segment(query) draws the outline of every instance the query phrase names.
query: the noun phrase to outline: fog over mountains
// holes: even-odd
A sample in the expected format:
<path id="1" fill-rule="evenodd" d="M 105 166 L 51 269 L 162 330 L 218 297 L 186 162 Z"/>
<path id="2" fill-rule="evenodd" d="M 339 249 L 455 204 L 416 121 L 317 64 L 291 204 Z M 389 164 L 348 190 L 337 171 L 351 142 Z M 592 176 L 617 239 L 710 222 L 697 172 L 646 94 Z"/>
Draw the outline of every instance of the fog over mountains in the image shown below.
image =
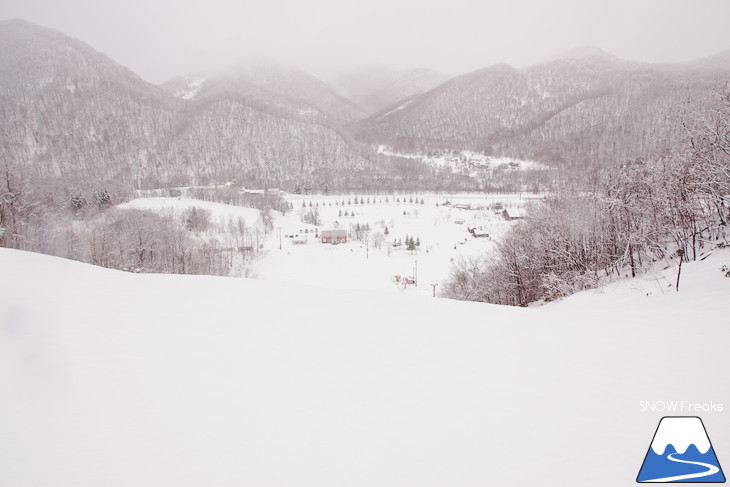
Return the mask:
<path id="1" fill-rule="evenodd" d="M 370 70 L 340 77 L 334 87 L 300 70 L 272 64 L 246 65 L 218 73 L 176 78 L 157 87 L 85 44 L 61 33 L 20 20 L 0 22 L 0 159 L 33 179 L 114 181 L 141 188 L 234 181 L 248 186 L 334 188 L 376 188 L 399 181 L 416 181 L 423 187 L 462 183 L 463 176 L 376 152 L 378 145 L 387 145 L 397 151 L 470 150 L 488 155 L 529 158 L 554 166 L 584 167 L 595 164 L 614 164 L 649 155 L 661 148 L 663 134 L 676 116 L 677 103 L 691 98 L 696 104 L 730 77 L 730 51 L 691 63 L 660 65 L 627 62 L 595 50 L 581 51 L 523 69 L 498 64 L 448 80 L 445 75 L 424 69 L 402 72 Z"/>
<path id="2" fill-rule="evenodd" d="M 400 72 L 388 69 L 363 69 L 340 76 L 335 82 L 336 86 L 347 96 L 369 112 L 374 113 L 402 99 L 415 95 L 423 94 L 449 79 L 448 75 L 424 68 L 419 68 Z"/>

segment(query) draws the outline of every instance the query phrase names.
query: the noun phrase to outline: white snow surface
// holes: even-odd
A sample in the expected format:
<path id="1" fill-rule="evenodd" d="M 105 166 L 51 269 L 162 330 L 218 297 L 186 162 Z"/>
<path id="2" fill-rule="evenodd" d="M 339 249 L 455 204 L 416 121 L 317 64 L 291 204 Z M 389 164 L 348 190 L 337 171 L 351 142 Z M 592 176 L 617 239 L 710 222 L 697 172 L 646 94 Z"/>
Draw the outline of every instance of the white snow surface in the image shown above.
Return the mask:
<path id="1" fill-rule="evenodd" d="M 437 155 L 432 155 L 417 153 L 407 153 L 397 152 L 386 146 L 380 145 L 376 148 L 376 152 L 383 155 L 417 160 L 421 160 L 424 164 L 428 164 L 438 167 L 448 167 L 452 172 L 467 173 L 474 178 L 480 171 L 526 171 L 551 169 L 547 165 L 534 161 L 501 156 L 491 156 L 471 151 L 442 151 Z M 392 111 L 404 108 L 400 107 Z"/>
<path id="2" fill-rule="evenodd" d="M 186 88 L 176 93 L 175 96 L 180 97 L 187 100 L 193 99 L 198 94 L 207 78 L 202 77 L 200 78 L 195 78 L 191 80 Z"/>
<path id="3" fill-rule="evenodd" d="M 0 485 L 23 486 L 384 486 L 585 485 L 613 487 L 633 483 L 661 413 L 640 413 L 638 401 L 676 398 L 730 404 L 727 306 L 730 282 L 718 269 L 730 261 L 728 249 L 718 250 L 703 261 L 684 265 L 680 293 L 664 286 L 674 278 L 674 267 L 662 272 L 661 278 L 622 281 L 599 292 L 588 292 L 539 308 L 511 308 L 365 290 L 327 289 L 292 283 L 216 277 L 130 274 L 37 254 L 0 248 Z M 730 452 L 730 416 L 727 411 L 702 414 L 719 457 Z"/>
<path id="4" fill-rule="evenodd" d="M 158 212 L 166 212 L 181 213 L 194 207 L 200 209 L 210 210 L 212 216 L 220 221 L 237 217 L 243 218 L 250 225 L 255 225 L 260 219 L 260 212 L 258 209 L 201 200 L 193 199 L 165 197 L 153 197 L 151 198 L 137 198 L 128 202 L 117 205 L 118 209 L 127 209 L 150 210 Z"/>
<path id="5" fill-rule="evenodd" d="M 389 195 L 360 195 L 365 204 L 354 204 L 355 195 L 284 195 L 293 204 L 293 210 L 275 220 L 276 229 L 264 243 L 266 253 L 254 269 L 260 279 L 306 284 L 337 289 L 357 289 L 382 291 L 398 294 L 432 295 L 431 283 L 437 282 L 437 293 L 450 274 L 453 262 L 492 252 L 496 241 L 516 222 L 504 221 L 501 210 L 495 212 L 488 207 L 498 201 L 510 210 L 522 207 L 542 197 L 534 195 L 493 195 L 459 193 L 455 194 Z M 350 231 L 358 224 L 371 226 L 371 235 L 388 229 L 388 234 L 380 248 L 376 248 L 370 237 L 366 243 L 352 239 L 348 243 L 335 246 L 321 243 L 311 234 L 315 227 L 301 222 L 301 214 L 317 208 L 322 222 L 319 231 L 338 228 Z M 406 237 L 418 238 L 422 245 L 410 252 L 405 246 L 393 247 L 393 240 L 405 241 Z M 467 231 L 470 224 L 481 226 L 491 238 L 475 238 Z M 405 287 L 395 281 L 395 276 L 417 277 L 417 285 Z M 307 235 L 307 245 L 294 245 L 286 235 Z M 278 234 L 279 227 L 283 236 L 280 249 Z M 470 209 L 457 208 L 453 205 L 469 206 Z"/>
<path id="6" fill-rule="evenodd" d="M 668 417 L 662 419 L 659 426 L 651 446 L 655 453 L 659 455 L 663 455 L 666 448 L 669 444 L 673 445 L 679 454 L 684 453 L 691 444 L 695 445 L 701 454 L 705 454 L 710 448 L 711 444 L 700 419 L 697 417 Z"/>

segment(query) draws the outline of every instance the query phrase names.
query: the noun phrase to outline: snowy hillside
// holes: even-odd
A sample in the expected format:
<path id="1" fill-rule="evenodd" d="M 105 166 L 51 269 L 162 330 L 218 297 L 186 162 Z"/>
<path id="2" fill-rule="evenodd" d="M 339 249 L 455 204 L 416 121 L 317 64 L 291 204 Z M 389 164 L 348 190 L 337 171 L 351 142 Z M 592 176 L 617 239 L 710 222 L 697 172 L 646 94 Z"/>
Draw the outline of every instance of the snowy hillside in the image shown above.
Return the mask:
<path id="1" fill-rule="evenodd" d="M 352 142 L 337 123 L 325 123 L 324 119 L 352 120 L 363 114 L 321 81 L 298 70 L 282 68 L 235 72 L 229 76 L 177 78 L 160 88 L 149 83 L 86 44 L 61 33 L 23 21 L 0 21 L 0 103 L 5 111 L 0 124 L 0 150 L 3 160 L 22 161 L 17 168 L 35 179 L 49 177 L 62 183 L 80 180 L 95 185 L 101 180 L 150 188 L 172 185 L 206 184 L 245 177 L 260 182 L 259 173 L 275 186 L 311 180 L 313 172 L 325 176 L 331 187 L 339 177 L 365 179 L 381 172 L 364 157 L 367 150 Z"/>
<path id="2" fill-rule="evenodd" d="M 205 77 L 199 76 L 177 76 L 160 85 L 160 88 L 175 97 L 191 100 L 197 95 L 206 79 Z"/>
<path id="3" fill-rule="evenodd" d="M 259 210 L 252 208 L 193 199 L 182 199 L 174 198 L 155 197 L 151 198 L 139 198 L 116 206 L 121 209 L 128 209 L 151 210 L 161 212 L 169 211 L 174 212 L 181 212 L 194 207 L 200 209 L 209 210 L 217 220 L 225 220 L 235 217 L 239 217 L 250 223 L 257 223 L 260 219 L 261 215 Z"/>
<path id="4" fill-rule="evenodd" d="M 632 280 L 533 310 L 357 290 L 326 290 L 297 284 L 229 278 L 129 274 L 36 254 L 0 248 L 0 484 L 12 486 L 228 486 L 343 486 L 626 485 L 633 483 L 661 414 L 639 411 L 641 400 L 687 399 L 694 402 L 730 403 L 725 374 L 729 368 L 727 310 L 730 281 L 719 268 L 730 263 L 730 251 L 720 249 L 703 261 L 685 265 L 679 294 L 662 285 L 647 297 L 652 280 Z M 721 462 L 730 452 L 730 415 L 707 411 L 702 416 Z M 671 282 L 674 269 L 666 269 L 656 282 Z"/>
<path id="5" fill-rule="evenodd" d="M 519 69 L 505 64 L 498 64 L 453 78 L 423 94 L 412 97 L 408 101 L 373 114 L 359 123 L 358 136 L 374 145 L 387 145 L 399 152 L 440 148 L 467 149 L 540 161 L 554 167 L 584 167 L 596 164 L 607 165 L 656 153 L 668 122 L 676 118 L 676 109 L 683 92 L 692 91 L 694 105 L 700 106 L 708 93 L 727 79 L 727 62 L 716 56 L 704 63 L 665 65 L 628 62 L 600 51 L 588 49 L 565 53 L 555 60 Z"/>

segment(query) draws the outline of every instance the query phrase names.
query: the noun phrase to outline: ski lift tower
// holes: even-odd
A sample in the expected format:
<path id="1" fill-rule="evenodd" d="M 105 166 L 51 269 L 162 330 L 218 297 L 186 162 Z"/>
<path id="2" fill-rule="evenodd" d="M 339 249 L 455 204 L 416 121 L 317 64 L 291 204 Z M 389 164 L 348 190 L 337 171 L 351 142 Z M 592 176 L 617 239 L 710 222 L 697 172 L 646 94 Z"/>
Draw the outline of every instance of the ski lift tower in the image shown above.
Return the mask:
<path id="1" fill-rule="evenodd" d="M 431 281 L 430 284 L 432 286 L 433 294 L 434 299 L 436 296 L 436 288 L 439 283 L 437 282 L 439 281 L 433 280 L 435 281 Z"/>

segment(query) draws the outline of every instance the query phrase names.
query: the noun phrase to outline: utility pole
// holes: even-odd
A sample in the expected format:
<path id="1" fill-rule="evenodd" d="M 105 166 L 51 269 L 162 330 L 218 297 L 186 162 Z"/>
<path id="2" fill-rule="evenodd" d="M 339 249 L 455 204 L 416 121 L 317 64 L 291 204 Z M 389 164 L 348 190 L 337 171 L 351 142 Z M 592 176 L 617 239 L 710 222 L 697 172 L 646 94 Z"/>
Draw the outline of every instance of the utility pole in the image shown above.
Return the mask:
<path id="1" fill-rule="evenodd" d="M 435 299 L 436 295 L 436 286 L 438 285 L 438 281 L 433 281 L 429 284 L 432 286 L 433 292 L 433 296 Z"/>
<path id="2" fill-rule="evenodd" d="M 282 240 L 281 227 L 277 227 L 278 232 L 279 236 L 279 250 L 282 250 Z"/>
<path id="3" fill-rule="evenodd" d="M 414 273 L 414 284 L 416 288 L 417 286 L 417 260 L 415 260 Z"/>

